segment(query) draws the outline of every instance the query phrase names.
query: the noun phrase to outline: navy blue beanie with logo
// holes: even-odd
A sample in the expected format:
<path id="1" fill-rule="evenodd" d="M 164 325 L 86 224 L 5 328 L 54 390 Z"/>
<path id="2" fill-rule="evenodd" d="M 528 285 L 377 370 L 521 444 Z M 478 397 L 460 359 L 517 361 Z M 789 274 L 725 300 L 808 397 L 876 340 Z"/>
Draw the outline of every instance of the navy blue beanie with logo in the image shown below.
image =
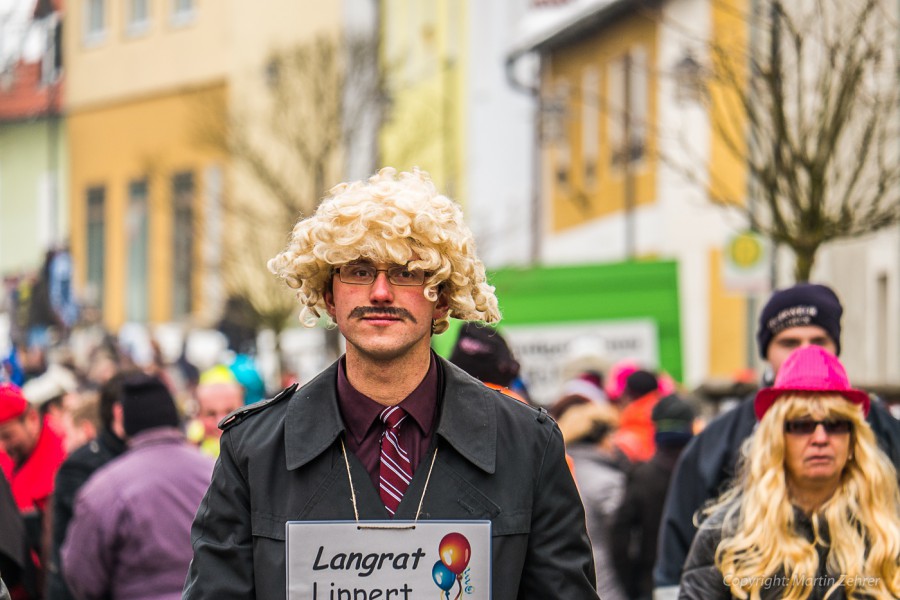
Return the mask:
<path id="1" fill-rule="evenodd" d="M 840 355 L 840 343 L 842 307 L 836 295 L 829 287 L 818 284 L 801 283 L 786 289 L 776 291 L 765 306 L 760 315 L 757 336 L 758 349 L 761 358 L 766 359 L 768 347 L 774 337 L 784 330 L 792 327 L 805 326 L 818 326 L 825 330 L 836 346 L 836 354 Z"/>

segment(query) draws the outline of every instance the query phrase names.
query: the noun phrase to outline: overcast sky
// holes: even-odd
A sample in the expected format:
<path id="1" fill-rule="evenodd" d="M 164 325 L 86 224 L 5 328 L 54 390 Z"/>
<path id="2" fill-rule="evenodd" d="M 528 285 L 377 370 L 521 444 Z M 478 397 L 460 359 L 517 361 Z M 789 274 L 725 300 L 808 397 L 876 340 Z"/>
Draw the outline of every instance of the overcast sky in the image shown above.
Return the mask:
<path id="1" fill-rule="evenodd" d="M 28 32 L 29 19 L 34 5 L 34 0 L 0 0 L 0 49 L 0 64 L 6 64 L 8 60 L 19 56 L 24 52 L 26 59 L 35 60 L 40 50 L 40 38 L 35 31 Z M 27 40 L 22 41 L 26 33 L 29 33 Z"/>

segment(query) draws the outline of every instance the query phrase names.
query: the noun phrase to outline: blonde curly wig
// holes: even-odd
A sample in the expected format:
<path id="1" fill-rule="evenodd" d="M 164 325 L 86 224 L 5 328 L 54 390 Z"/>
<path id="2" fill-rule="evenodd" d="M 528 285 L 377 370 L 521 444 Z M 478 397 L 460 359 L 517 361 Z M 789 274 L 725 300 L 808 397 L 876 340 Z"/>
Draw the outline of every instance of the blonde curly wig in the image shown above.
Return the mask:
<path id="1" fill-rule="evenodd" d="M 423 293 L 430 301 L 437 301 L 439 294 L 445 294 L 449 305 L 448 316 L 434 322 L 433 332 L 439 334 L 447 329 L 450 317 L 470 321 L 498 322 L 500 315 L 494 288 L 486 283 L 484 264 L 475 256 L 475 243 L 458 204 L 438 193 L 428 174 L 418 169 L 400 173 L 388 166 L 367 180 L 340 184 L 332 188 L 313 216 L 298 221 L 294 226 L 288 247 L 268 262 L 268 268 L 295 290 L 301 306 L 300 322 L 311 328 L 326 311 L 323 294 L 330 285 L 334 267 L 362 258 L 378 262 L 405 264 L 429 272 Z"/>
<path id="2" fill-rule="evenodd" d="M 897 598 L 900 594 L 900 493 L 895 469 L 886 455 L 879 449 L 874 435 L 859 407 L 836 395 L 784 395 L 765 415 L 756 431 L 744 444 L 739 474 L 732 487 L 703 512 L 710 514 L 722 510 L 725 519 L 722 539 L 716 550 L 716 567 L 727 576 L 733 597 L 758 599 L 767 577 L 782 573 L 789 583 L 783 597 L 792 600 L 804 600 L 813 590 L 806 584 L 815 579 L 820 562 L 815 546 L 794 531 L 794 513 L 786 482 L 784 428 L 785 420 L 811 415 L 815 418 L 849 419 L 853 424 L 850 460 L 846 463 L 839 488 L 812 518 L 815 536 L 820 542 L 821 522 L 826 522 L 830 540 L 827 558 L 828 573 L 842 575 L 848 598 Z"/>

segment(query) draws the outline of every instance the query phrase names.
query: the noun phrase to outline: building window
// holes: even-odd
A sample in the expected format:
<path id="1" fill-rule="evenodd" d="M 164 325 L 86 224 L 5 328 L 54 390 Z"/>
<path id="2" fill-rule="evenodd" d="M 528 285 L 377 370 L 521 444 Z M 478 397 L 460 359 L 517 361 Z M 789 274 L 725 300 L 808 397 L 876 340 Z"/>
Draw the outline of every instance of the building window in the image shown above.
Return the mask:
<path id="1" fill-rule="evenodd" d="M 190 316 L 192 309 L 192 287 L 194 256 L 194 210 L 195 188 L 194 175 L 190 172 L 176 173 L 172 179 L 173 233 L 173 318 L 180 318 Z"/>
<path id="2" fill-rule="evenodd" d="M 596 68 L 590 66 L 584 73 L 582 79 L 582 111 L 581 126 L 583 178 L 585 190 L 590 191 L 595 190 L 597 183 L 599 147 L 599 125 L 600 81 Z"/>
<path id="3" fill-rule="evenodd" d="M 126 219 L 127 249 L 127 265 L 126 314 L 129 321 L 144 322 L 148 321 L 148 229 L 148 185 L 146 180 L 138 180 L 130 183 L 129 188 L 129 201 Z"/>
<path id="4" fill-rule="evenodd" d="M 171 0 L 172 5 L 171 20 L 172 25 L 177 26 L 182 26 L 187 25 L 193 22 L 195 17 L 195 5 L 194 0 Z"/>
<path id="5" fill-rule="evenodd" d="M 128 10 L 126 30 L 128 35 L 135 36 L 144 34 L 149 30 L 150 22 L 150 13 L 149 8 L 150 0 L 128 0 Z"/>
<path id="6" fill-rule="evenodd" d="M 101 186 L 88 188 L 87 193 L 87 301 L 99 309 L 103 309 L 105 238 L 105 188 Z"/>
<path id="7" fill-rule="evenodd" d="M 54 13 L 42 20 L 45 24 L 43 31 L 43 36 L 45 37 L 44 48 L 40 63 L 41 67 L 41 83 L 44 85 L 50 85 L 56 82 L 60 76 L 62 64 L 62 22 L 57 13 Z"/>
<path id="8" fill-rule="evenodd" d="M 556 184 L 561 191 L 567 193 L 570 182 L 571 152 L 571 140 L 569 134 L 570 108 L 571 96 L 569 82 L 560 80 L 554 87 L 552 96 L 546 106 L 545 123 L 545 138 L 553 150 L 554 179 Z"/>
<path id="9" fill-rule="evenodd" d="M 96 45 L 101 43 L 105 40 L 106 34 L 106 7 L 105 0 L 86 0 L 84 6 L 85 10 L 84 27 L 84 41 L 86 45 Z"/>
<path id="10" fill-rule="evenodd" d="M 609 69 L 609 130 L 613 167 L 620 169 L 643 158 L 646 151 L 646 137 L 648 109 L 647 53 L 644 48 L 638 46 L 611 63 Z"/>

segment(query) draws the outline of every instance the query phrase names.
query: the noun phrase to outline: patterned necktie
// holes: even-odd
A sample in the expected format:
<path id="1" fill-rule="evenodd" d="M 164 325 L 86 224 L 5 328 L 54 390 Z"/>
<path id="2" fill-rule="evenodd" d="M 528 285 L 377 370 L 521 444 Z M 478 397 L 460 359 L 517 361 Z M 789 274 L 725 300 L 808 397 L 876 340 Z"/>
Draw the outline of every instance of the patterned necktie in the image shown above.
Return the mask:
<path id="1" fill-rule="evenodd" d="M 400 445 L 398 434 L 400 425 L 407 416 L 404 410 L 396 406 L 386 408 L 379 416 L 384 425 L 384 429 L 381 440 L 380 469 L 380 496 L 388 512 L 393 516 L 412 478 L 412 469 L 408 453 Z"/>

